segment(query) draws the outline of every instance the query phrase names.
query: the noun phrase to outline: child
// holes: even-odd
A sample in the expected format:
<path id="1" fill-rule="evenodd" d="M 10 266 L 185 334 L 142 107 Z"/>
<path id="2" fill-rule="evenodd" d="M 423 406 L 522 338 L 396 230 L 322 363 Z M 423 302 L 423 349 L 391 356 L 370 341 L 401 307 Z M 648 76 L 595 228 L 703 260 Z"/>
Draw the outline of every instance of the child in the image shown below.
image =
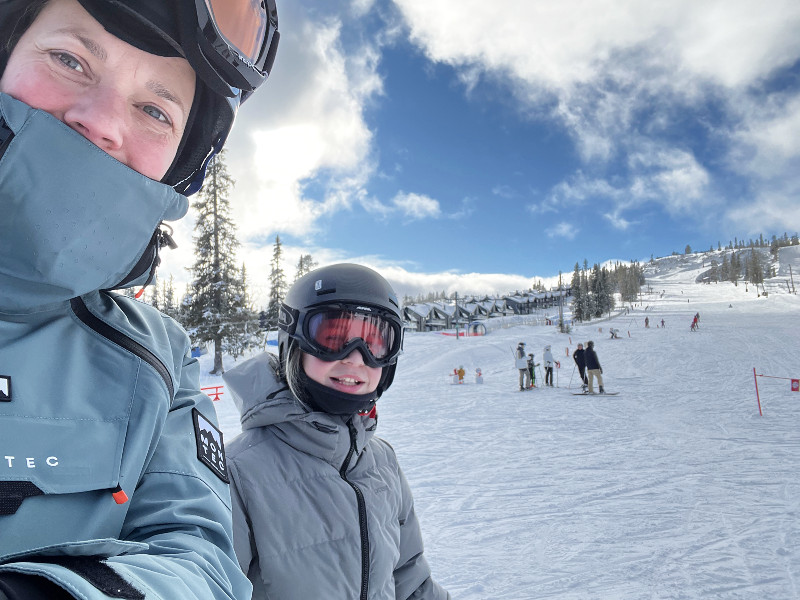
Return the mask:
<path id="1" fill-rule="evenodd" d="M 530 380 L 530 388 L 536 388 L 535 381 L 535 371 L 534 354 L 529 352 L 527 362 Z"/>
<path id="2" fill-rule="evenodd" d="M 404 330 L 396 297 L 388 282 L 373 270 L 354 264 L 338 264 L 318 269 L 300 278 L 289 290 L 281 307 L 278 357 L 264 352 L 225 374 L 224 379 L 241 413 L 243 433 L 227 446 L 234 511 L 234 546 L 241 566 L 254 586 L 253 598 L 311 599 L 322 598 L 420 599 L 445 600 L 451 596 L 431 578 L 410 490 L 391 445 L 374 435 L 377 424 L 376 400 L 392 385 Z"/>

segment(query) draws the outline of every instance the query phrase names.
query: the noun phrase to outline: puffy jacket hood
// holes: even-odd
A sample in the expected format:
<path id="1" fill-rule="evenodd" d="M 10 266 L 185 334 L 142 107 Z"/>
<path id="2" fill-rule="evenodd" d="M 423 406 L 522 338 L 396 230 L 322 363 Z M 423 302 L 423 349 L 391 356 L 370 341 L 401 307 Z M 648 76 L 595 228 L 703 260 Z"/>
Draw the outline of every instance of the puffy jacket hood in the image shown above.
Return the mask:
<path id="1" fill-rule="evenodd" d="M 350 448 L 350 438 L 347 417 L 311 411 L 302 405 L 294 396 L 284 381 L 276 378 L 277 357 L 267 353 L 262 353 L 242 363 L 223 375 L 223 379 L 240 413 L 242 429 L 246 430 L 271 426 L 283 441 L 300 451 L 325 459 L 338 468 Z M 360 453 L 374 434 L 375 418 L 363 415 L 354 415 L 351 420 L 356 434 L 357 453 Z"/>
<path id="2" fill-rule="evenodd" d="M 3 217 L 3 232 L 0 236 L 0 312 L 25 313 L 97 290 L 114 288 L 127 278 L 128 287 L 142 283 L 148 278 L 149 270 L 132 279 L 128 277 L 146 253 L 160 221 L 181 219 L 188 210 L 188 200 L 168 186 L 147 178 L 116 160 L 54 117 L 43 111 L 33 109 L 5 94 L 0 94 L 0 132 L 4 133 L 0 147 L 0 213 Z"/>

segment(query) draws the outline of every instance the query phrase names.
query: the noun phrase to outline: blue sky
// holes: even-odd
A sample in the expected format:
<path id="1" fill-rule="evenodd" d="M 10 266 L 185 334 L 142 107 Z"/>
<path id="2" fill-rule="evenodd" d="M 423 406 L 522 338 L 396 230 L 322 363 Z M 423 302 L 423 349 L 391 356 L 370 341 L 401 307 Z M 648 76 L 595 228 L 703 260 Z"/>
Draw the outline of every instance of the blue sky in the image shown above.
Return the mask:
<path id="1" fill-rule="evenodd" d="M 265 301 L 274 236 L 281 235 L 289 280 L 300 253 L 311 253 L 318 262 L 355 261 L 375 267 L 390 279 L 401 295 L 438 290 L 499 293 L 526 288 L 537 278 L 551 284 L 560 270 L 570 273 L 576 261 L 638 260 L 739 238 L 800 230 L 800 5 L 795 1 L 676 0 L 659 6 L 642 0 L 483 1 L 471 0 L 296 0 L 279 3 L 281 46 L 271 80 L 242 108 L 228 144 L 228 165 L 237 183 L 231 199 L 255 302 Z M 173 274 L 179 283 L 189 280 L 184 268 L 191 263 L 191 220 L 178 226 L 180 249 L 166 258 L 161 277 Z"/>

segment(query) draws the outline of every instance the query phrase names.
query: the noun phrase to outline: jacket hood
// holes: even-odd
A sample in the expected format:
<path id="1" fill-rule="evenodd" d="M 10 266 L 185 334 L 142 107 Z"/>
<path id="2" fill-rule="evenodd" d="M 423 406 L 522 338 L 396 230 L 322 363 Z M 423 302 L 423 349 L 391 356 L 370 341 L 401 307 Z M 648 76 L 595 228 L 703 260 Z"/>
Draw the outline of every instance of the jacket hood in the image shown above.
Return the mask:
<path id="1" fill-rule="evenodd" d="M 4 219 L 0 248 L 0 312 L 26 313 L 100 289 L 113 289 L 126 279 L 128 286 L 144 283 L 149 273 L 149 268 L 138 277 L 128 277 L 152 249 L 151 241 L 160 222 L 182 218 L 188 210 L 188 200 L 168 186 L 147 178 L 111 157 L 78 133 L 44 111 L 33 109 L 5 94 L 0 94 L 0 171 L 0 213 Z"/>
<path id="2" fill-rule="evenodd" d="M 357 453 L 361 452 L 374 433 L 376 418 L 365 415 L 356 415 L 351 418 L 310 410 L 298 401 L 285 382 L 277 377 L 277 357 L 265 352 L 249 359 L 225 373 L 222 377 L 239 412 L 243 431 L 264 427 L 271 427 L 283 441 L 301 451 L 327 460 L 338 467 L 349 449 L 350 443 L 348 421 L 352 422 L 356 435 Z"/>

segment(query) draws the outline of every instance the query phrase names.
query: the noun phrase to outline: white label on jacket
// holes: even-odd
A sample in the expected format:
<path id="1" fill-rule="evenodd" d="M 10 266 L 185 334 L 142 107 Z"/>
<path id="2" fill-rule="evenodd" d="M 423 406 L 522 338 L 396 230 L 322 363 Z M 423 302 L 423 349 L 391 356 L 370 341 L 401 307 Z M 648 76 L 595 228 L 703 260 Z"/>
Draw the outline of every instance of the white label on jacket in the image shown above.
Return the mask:
<path id="1" fill-rule="evenodd" d="M 227 467 L 225 458 L 222 432 L 218 429 L 205 417 L 195 408 L 193 408 L 193 415 L 198 459 L 204 464 L 211 469 L 214 474 L 226 483 L 229 483 Z"/>

